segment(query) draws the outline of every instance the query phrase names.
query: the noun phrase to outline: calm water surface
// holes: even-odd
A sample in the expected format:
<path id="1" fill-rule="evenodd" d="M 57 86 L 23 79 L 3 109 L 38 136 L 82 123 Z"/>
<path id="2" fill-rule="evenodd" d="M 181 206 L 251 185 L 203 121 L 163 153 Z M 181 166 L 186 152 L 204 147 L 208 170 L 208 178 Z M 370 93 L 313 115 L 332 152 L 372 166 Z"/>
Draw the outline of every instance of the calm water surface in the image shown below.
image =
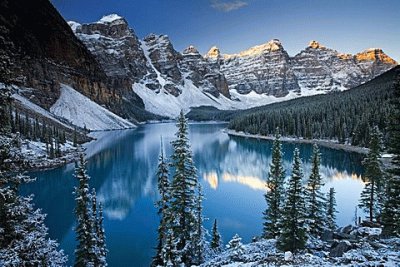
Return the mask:
<path id="1" fill-rule="evenodd" d="M 119 266 L 148 266 L 154 253 L 158 220 L 154 203 L 157 199 L 157 195 L 155 173 L 158 161 L 160 136 L 163 136 L 167 154 L 173 153 L 169 142 L 174 139 L 175 127 L 173 123 L 144 125 L 135 130 L 130 130 L 103 132 L 94 134 L 98 139 L 87 145 L 88 173 L 91 177 L 91 186 L 96 188 L 99 200 L 103 203 L 105 220 L 104 224 L 109 252 L 108 261 L 110 267 Z M 264 182 L 267 174 L 267 168 L 271 160 L 271 149 L 272 145 L 271 141 L 249 139 L 240 137 L 230 137 L 222 131 L 226 124 L 190 124 L 190 138 L 196 166 L 205 192 L 204 215 L 210 219 L 205 222 L 205 228 L 211 229 L 212 222 L 216 218 L 225 243 L 237 232 L 248 243 L 252 237 L 260 234 L 262 227 L 262 213 L 265 208 L 264 194 L 265 190 Z M 48 214 L 46 221 L 51 237 L 57 239 L 69 257 L 70 263 L 73 263 L 73 253 L 76 243 L 73 229 L 75 221 L 73 213 L 74 205 L 73 188 L 76 182 L 73 176 L 74 164 L 70 164 L 61 168 L 33 173 L 37 181 L 23 188 L 23 194 L 34 193 L 36 206 L 42 208 L 43 212 Z M 336 222 L 340 225 L 344 225 L 352 222 L 354 212 L 363 184 L 360 179 L 362 173 L 361 158 L 359 154 L 321 148 L 322 158 L 321 171 L 325 180 L 324 192 L 335 186 L 337 193 L 338 214 Z M 306 177 L 310 172 L 311 145 L 284 143 L 284 164 L 289 176 L 293 151 L 295 147 L 299 147 L 303 161 L 303 167 Z"/>

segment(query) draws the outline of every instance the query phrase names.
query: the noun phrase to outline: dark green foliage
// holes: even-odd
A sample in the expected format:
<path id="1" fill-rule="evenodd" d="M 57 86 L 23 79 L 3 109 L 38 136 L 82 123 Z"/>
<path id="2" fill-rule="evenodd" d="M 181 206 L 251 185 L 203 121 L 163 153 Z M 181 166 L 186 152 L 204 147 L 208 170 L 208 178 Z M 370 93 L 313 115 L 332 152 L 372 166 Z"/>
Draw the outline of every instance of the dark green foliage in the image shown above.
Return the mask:
<path id="1" fill-rule="evenodd" d="M 388 125 L 388 119 L 394 108 L 390 104 L 390 100 L 393 96 L 394 91 L 392 85 L 396 72 L 400 71 L 399 66 L 384 74 L 358 87 L 346 91 L 301 98 L 260 107 L 241 112 L 230 122 L 229 127 L 234 130 L 247 132 L 253 134 L 270 135 L 274 133 L 276 127 L 279 127 L 282 135 L 287 136 L 322 139 L 336 139 L 342 142 L 347 142 L 357 146 L 366 146 L 369 142 L 369 128 L 376 124 L 386 137 L 386 129 Z"/>
<path id="2" fill-rule="evenodd" d="M 222 251 L 222 239 L 220 234 L 218 230 L 217 221 L 215 218 L 212 229 L 212 236 L 211 245 L 210 243 L 211 248 L 214 252 L 218 253 Z"/>
<path id="3" fill-rule="evenodd" d="M 171 200 L 169 206 L 169 214 L 173 214 L 173 219 L 170 224 L 171 236 L 166 239 L 173 238 L 172 243 L 174 247 L 173 253 L 173 264 L 177 265 L 182 264 L 189 266 L 197 260 L 196 249 L 197 244 L 192 241 L 199 237 L 198 232 L 201 223 L 198 219 L 198 197 L 203 197 L 195 193 L 198 188 L 197 173 L 194 163 L 188 137 L 188 124 L 183 112 L 181 112 L 177 122 L 177 126 L 178 130 L 176 134 L 176 139 L 172 142 L 173 152 L 170 165 L 174 171 L 171 186 Z"/>
<path id="4" fill-rule="evenodd" d="M 7 141 L 0 138 L 0 150 L 2 155 L 6 157 L 0 161 L 0 266 L 62 266 L 67 260 L 62 251 L 58 251 L 58 244 L 48 237 L 47 228 L 44 223 L 45 216 L 40 210 L 36 210 L 32 203 L 32 196 L 25 197 L 19 196 L 19 188 L 21 184 L 30 182 L 34 180 L 27 176 L 10 174 L 10 169 L 5 160 L 9 154 L 8 150 L 10 146 Z"/>
<path id="5" fill-rule="evenodd" d="M 9 91 L 10 90 L 2 89 L 0 91 L 0 133 L 3 134 L 7 134 L 11 132 L 11 124 L 12 120 L 10 116 L 11 108 L 11 95 Z"/>
<path id="6" fill-rule="evenodd" d="M 153 257 L 152 266 L 165 266 L 166 260 L 165 262 L 164 256 L 163 249 L 166 249 L 167 236 L 166 235 L 172 219 L 169 213 L 170 191 L 169 172 L 168 168 L 168 164 L 165 158 L 163 144 L 161 139 L 161 151 L 160 153 L 158 167 L 156 175 L 158 183 L 158 191 L 160 195 L 160 200 L 155 203 L 158 209 L 158 214 L 160 217 L 160 223 L 158 229 L 158 242 L 156 250 L 157 250 L 156 255 Z"/>
<path id="7" fill-rule="evenodd" d="M 99 252 L 98 256 L 100 259 L 100 266 L 107 266 L 106 259 L 108 251 L 106 244 L 106 239 L 105 232 L 103 224 L 104 217 L 103 216 L 103 210 L 102 205 L 103 204 L 99 203 L 98 213 L 97 220 L 97 229 L 96 227 L 97 235 L 97 245 Z"/>
<path id="8" fill-rule="evenodd" d="M 91 198 L 92 210 L 91 208 L 93 221 L 92 229 L 94 237 L 95 235 L 94 252 L 94 266 L 99 267 L 103 267 L 107 266 L 106 259 L 107 253 L 108 251 L 106 247 L 105 238 L 105 232 L 103 226 L 103 217 L 101 203 L 98 207 L 97 201 L 96 192 L 94 188 L 92 190 Z"/>
<path id="9" fill-rule="evenodd" d="M 390 142 L 388 142 L 389 150 L 394 156 L 392 160 L 392 167 L 389 171 L 389 177 L 386 186 L 386 198 L 383 206 L 381 222 L 383 226 L 383 230 L 382 234 L 387 237 L 394 236 L 400 237 L 400 165 L 400 73 L 394 86 L 395 93 L 391 103 L 393 106 L 393 113 L 391 114 L 389 128 L 389 138 Z"/>
<path id="10" fill-rule="evenodd" d="M 267 188 L 267 192 L 264 196 L 267 204 L 267 208 L 264 213 L 263 234 L 263 238 L 273 238 L 277 237 L 280 232 L 280 228 L 279 221 L 281 219 L 282 213 L 284 192 L 284 188 L 285 172 L 283 166 L 283 159 L 282 146 L 280 140 L 280 136 L 277 128 L 276 136 L 273 144 L 272 151 L 272 161 L 270 167 L 266 184 Z"/>
<path id="11" fill-rule="evenodd" d="M 311 160 L 312 167 L 310 176 L 307 183 L 306 192 L 307 214 L 307 223 L 309 227 L 309 231 L 311 235 L 318 237 L 322 235 L 324 228 L 325 209 L 324 205 L 326 200 L 323 193 L 321 192 L 321 188 L 323 185 L 322 178 L 320 174 L 320 157 L 321 157 L 318 146 L 315 143 L 313 147 L 313 152 Z"/>
<path id="12" fill-rule="evenodd" d="M 326 210 L 326 225 L 327 229 L 331 231 L 335 231 L 337 227 L 336 222 L 336 213 L 337 213 L 336 209 L 336 205 L 335 192 L 334 188 L 330 188 L 330 189 L 327 195 Z"/>
<path id="13" fill-rule="evenodd" d="M 197 185 L 196 199 L 195 216 L 195 220 L 194 227 L 195 227 L 192 240 L 193 246 L 193 264 L 199 265 L 204 262 L 204 257 L 205 259 L 204 253 L 206 245 L 205 240 L 205 230 L 203 227 L 203 223 L 204 219 L 203 214 L 203 207 L 202 203 L 204 199 L 204 195 L 202 189 L 201 183 L 198 182 Z"/>
<path id="14" fill-rule="evenodd" d="M 95 222 L 90 206 L 89 180 L 90 178 L 86 173 L 86 162 L 83 156 L 81 154 L 79 163 L 75 170 L 75 176 L 78 181 L 78 185 L 75 189 L 74 193 L 75 195 L 76 205 L 75 212 L 77 220 L 77 224 L 75 229 L 77 242 L 77 247 L 75 251 L 75 262 L 74 266 L 87 266 L 91 264 L 93 265 L 96 258 L 95 255 L 96 251 L 95 250 L 96 241 L 93 232 L 93 226 Z"/>
<path id="15" fill-rule="evenodd" d="M 400 180 L 399 176 L 392 176 L 387 180 L 386 193 L 386 200 L 383 207 L 382 213 L 381 222 L 383 226 L 382 235 L 386 237 L 400 237 Z"/>
<path id="16" fill-rule="evenodd" d="M 378 219 L 382 209 L 384 191 L 383 188 L 384 183 L 383 178 L 383 173 L 381 169 L 380 155 L 382 151 L 382 142 L 381 133 L 376 125 L 370 132 L 369 152 L 363 162 L 363 164 L 365 167 L 365 172 L 364 179 L 365 185 L 361 195 L 359 207 L 369 214 L 369 220 L 372 222 Z"/>
<path id="17" fill-rule="evenodd" d="M 304 197 L 304 188 L 302 184 L 303 175 L 299 150 L 296 148 L 294 152 L 294 157 L 293 161 L 292 174 L 290 178 L 286 195 L 286 199 L 281 220 L 281 233 L 278 239 L 277 246 L 280 250 L 293 252 L 304 248 L 307 240 L 306 225 L 306 209 Z"/>

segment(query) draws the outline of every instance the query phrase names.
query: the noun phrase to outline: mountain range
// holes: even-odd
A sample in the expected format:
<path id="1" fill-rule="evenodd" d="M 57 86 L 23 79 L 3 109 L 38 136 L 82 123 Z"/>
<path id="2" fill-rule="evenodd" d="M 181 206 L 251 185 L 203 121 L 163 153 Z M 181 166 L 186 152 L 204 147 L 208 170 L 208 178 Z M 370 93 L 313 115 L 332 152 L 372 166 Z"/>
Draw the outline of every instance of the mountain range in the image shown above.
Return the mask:
<path id="1" fill-rule="evenodd" d="M 293 57 L 289 56 L 279 40 L 274 39 L 262 45 L 258 45 L 236 54 L 222 54 L 218 48 L 214 46 L 203 57 L 193 45 L 180 52 L 176 51 L 168 36 L 151 34 L 140 41 L 123 17 L 113 14 L 104 17 L 97 22 L 86 24 L 68 22 L 75 34 L 95 56 L 108 75 L 132 80 L 134 91 L 143 99 L 146 109 L 154 113 L 162 115 L 176 116 L 180 109 L 188 110 L 192 106 L 211 105 L 221 109 L 243 109 L 288 99 L 296 97 L 349 89 L 370 80 L 397 65 L 397 63 L 378 48 L 368 49 L 355 55 L 345 54 L 326 47 L 315 41 L 311 41 L 307 47 Z"/>
<path id="2" fill-rule="evenodd" d="M 313 41 L 303 50 L 294 56 L 289 55 L 279 40 L 275 39 L 235 54 L 223 54 L 216 46 L 203 56 L 193 45 L 180 52 L 176 50 L 167 35 L 151 34 L 140 40 L 124 18 L 115 14 L 105 16 L 96 22 L 83 24 L 71 21 L 67 23 L 48 0 L 25 1 L 21 0 L 5 0 L 0 3 L 0 82 L 19 89 L 13 91 L 33 103 L 74 124 L 82 127 L 87 125 L 76 114 L 88 112 L 79 105 L 68 106 L 68 96 L 78 97 L 80 103 L 95 102 L 89 106 L 102 108 L 93 118 L 118 118 L 116 125 L 128 125 L 124 120 L 135 122 L 176 116 L 181 109 L 188 112 L 192 107 L 211 106 L 221 110 L 245 109 L 304 96 L 346 90 L 366 82 L 394 67 L 398 64 L 379 48 L 369 49 L 355 55 L 343 54 Z M 104 109 L 111 111 L 113 115 L 106 114 Z"/>

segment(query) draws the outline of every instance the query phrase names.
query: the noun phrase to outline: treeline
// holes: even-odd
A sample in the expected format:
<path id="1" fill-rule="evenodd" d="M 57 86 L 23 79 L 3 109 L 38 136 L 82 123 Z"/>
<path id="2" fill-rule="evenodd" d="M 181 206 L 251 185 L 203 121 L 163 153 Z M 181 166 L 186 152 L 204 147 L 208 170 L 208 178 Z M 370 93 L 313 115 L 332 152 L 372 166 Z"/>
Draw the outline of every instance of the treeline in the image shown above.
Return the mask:
<path id="1" fill-rule="evenodd" d="M 61 146 L 66 144 L 67 140 L 72 142 L 73 146 L 77 146 L 82 137 L 79 131 L 75 128 L 73 130 L 57 126 L 53 123 L 49 123 L 49 120 L 45 117 L 37 115 L 31 115 L 31 113 L 17 106 L 12 99 L 8 90 L 2 90 L 0 97 L 1 128 L 1 133 L 3 134 L 15 136 L 17 141 L 15 145 L 20 146 L 21 145 L 20 141 L 23 139 L 40 142 L 46 144 L 46 150 L 49 158 L 54 158 L 63 156 Z"/>
<path id="2" fill-rule="evenodd" d="M 336 205 L 334 188 L 330 188 L 329 192 L 325 194 L 321 192 L 323 184 L 320 172 L 320 154 L 318 146 L 314 145 L 311 161 L 312 167 L 310 176 L 306 179 L 306 183 L 302 183 L 305 179 L 302 169 L 302 163 L 299 150 L 295 148 L 292 169 L 292 175 L 286 180 L 285 170 L 283 166 L 283 158 L 282 147 L 279 134 L 277 134 L 272 149 L 272 161 L 270 165 L 266 186 L 268 190 L 265 196 L 267 207 L 264 213 L 263 233 L 261 237 L 269 239 L 277 239 L 277 246 L 279 250 L 295 252 L 300 249 L 304 249 L 306 245 L 307 239 L 311 236 L 319 238 L 323 235 L 324 231 L 329 231 L 333 233 L 336 229 Z"/>
<path id="3" fill-rule="evenodd" d="M 400 72 L 400 68 L 396 67 L 390 71 L 356 88 L 343 92 L 339 92 L 309 97 L 304 97 L 297 99 L 269 105 L 247 111 L 242 115 L 236 116 L 229 124 L 229 128 L 238 131 L 243 131 L 251 134 L 272 135 L 278 126 L 283 136 L 298 137 L 309 139 L 332 139 L 337 140 L 341 143 L 347 143 L 358 146 L 366 146 L 369 142 L 370 129 L 376 125 L 383 133 L 385 143 L 387 140 L 386 130 L 388 126 L 388 119 L 393 110 L 393 106 L 389 101 L 393 98 L 394 86 L 393 86 L 396 76 Z"/>

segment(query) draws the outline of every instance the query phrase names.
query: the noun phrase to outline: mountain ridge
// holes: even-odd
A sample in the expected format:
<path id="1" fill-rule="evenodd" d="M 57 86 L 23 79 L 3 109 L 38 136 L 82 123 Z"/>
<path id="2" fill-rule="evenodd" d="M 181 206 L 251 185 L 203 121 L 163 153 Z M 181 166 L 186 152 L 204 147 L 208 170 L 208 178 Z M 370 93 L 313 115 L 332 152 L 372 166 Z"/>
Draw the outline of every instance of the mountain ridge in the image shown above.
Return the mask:
<path id="1" fill-rule="evenodd" d="M 314 40 L 294 56 L 289 55 L 280 41 L 276 39 L 249 48 L 234 54 L 224 54 L 214 45 L 205 55 L 201 55 L 194 45 L 190 45 L 180 52 L 175 49 L 168 35 L 149 34 L 141 40 L 123 17 L 114 14 L 105 16 L 96 22 L 81 24 L 74 22 L 69 23 L 77 36 L 91 51 L 109 75 L 117 75 L 123 73 L 122 77 L 132 80 L 134 91 L 144 100 L 146 110 L 163 115 L 166 111 L 163 101 L 175 103 L 168 114 L 175 117 L 178 110 L 183 109 L 187 111 L 199 105 L 212 105 L 219 109 L 244 109 L 303 96 L 346 90 L 370 80 L 397 65 L 397 62 L 384 53 L 382 49 L 368 49 L 354 55 L 341 53 L 325 46 Z M 133 65 L 138 71 L 125 71 Z M 128 35 L 133 41 L 123 44 Z M 195 96 L 204 100 L 194 100 Z M 185 94 L 184 90 L 193 90 Z"/>

